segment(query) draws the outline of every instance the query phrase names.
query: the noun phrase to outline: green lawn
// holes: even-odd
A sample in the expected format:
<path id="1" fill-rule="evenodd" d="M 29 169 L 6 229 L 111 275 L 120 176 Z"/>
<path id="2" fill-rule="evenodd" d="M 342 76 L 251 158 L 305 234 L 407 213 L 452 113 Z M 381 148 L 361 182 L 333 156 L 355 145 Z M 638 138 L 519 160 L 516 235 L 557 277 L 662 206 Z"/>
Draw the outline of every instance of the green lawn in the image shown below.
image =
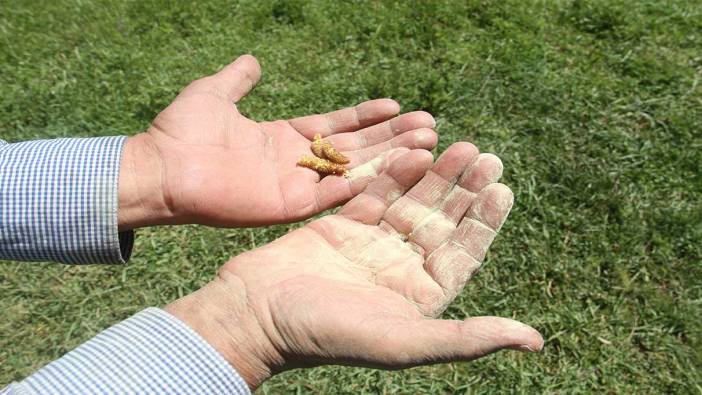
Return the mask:
<path id="1" fill-rule="evenodd" d="M 497 315 L 519 318 L 542 331 L 547 343 L 539 356 L 506 351 L 471 363 L 446 364 L 395 372 L 339 367 L 287 372 L 268 381 L 259 392 L 388 393 L 458 392 L 477 393 L 515 392 L 702 393 L 702 83 L 702 2 L 689 0 L 647 1 L 447 1 L 443 2 L 281 1 L 206 2 L 138 1 L 0 1 L 0 137 L 12 141 L 41 138 L 130 134 L 143 129 L 188 81 L 214 71 L 243 52 L 256 54 L 265 72 L 261 84 L 240 108 L 259 120 L 330 110 L 375 97 L 391 97 L 403 104 L 403 111 L 426 109 L 437 117 L 441 151 L 454 141 L 467 140 L 503 158 L 506 182 L 516 193 L 515 209 L 487 258 L 487 265 L 451 306 L 444 316 Z M 0 267 L 0 384 L 19 379 L 107 327 L 147 306 L 162 305 L 201 286 L 228 257 L 280 236 L 295 225 L 257 229 L 219 230 L 193 226 L 140 230 L 133 260 L 128 265 L 80 267 L 41 263 L 3 263 Z"/>

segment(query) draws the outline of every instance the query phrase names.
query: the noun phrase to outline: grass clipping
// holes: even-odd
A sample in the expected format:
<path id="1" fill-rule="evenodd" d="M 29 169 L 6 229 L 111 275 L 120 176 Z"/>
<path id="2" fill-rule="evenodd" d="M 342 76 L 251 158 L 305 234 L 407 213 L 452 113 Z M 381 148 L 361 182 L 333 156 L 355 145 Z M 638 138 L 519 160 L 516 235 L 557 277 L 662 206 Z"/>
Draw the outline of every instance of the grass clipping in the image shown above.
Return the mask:
<path id="1" fill-rule="evenodd" d="M 344 165 L 349 163 L 349 159 L 335 149 L 331 143 L 322 139 L 320 134 L 315 134 L 311 145 L 311 149 L 315 156 L 304 155 L 297 161 L 298 165 L 317 171 L 322 176 L 331 174 L 341 176 L 347 175 L 348 171 Z"/>

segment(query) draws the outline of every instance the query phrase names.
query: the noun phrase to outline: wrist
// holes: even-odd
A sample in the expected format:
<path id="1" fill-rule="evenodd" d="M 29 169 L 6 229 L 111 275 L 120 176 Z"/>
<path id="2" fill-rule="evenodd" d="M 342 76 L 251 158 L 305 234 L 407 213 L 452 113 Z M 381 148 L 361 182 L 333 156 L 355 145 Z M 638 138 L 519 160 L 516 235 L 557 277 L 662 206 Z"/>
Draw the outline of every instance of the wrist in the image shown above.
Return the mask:
<path id="1" fill-rule="evenodd" d="M 192 328 L 223 356 L 244 380 L 253 392 L 264 381 L 281 370 L 283 360 L 267 336 L 247 298 L 246 288 L 239 278 L 225 272 L 199 290 L 173 302 L 163 309 L 178 318 Z"/>
<path id="2" fill-rule="evenodd" d="M 173 216 L 166 199 L 163 186 L 163 162 L 159 150 L 150 136 L 145 133 L 141 133 L 126 139 L 120 164 L 119 185 L 118 183 L 119 195 L 118 224 L 119 230 L 125 230 L 148 226 L 168 224 L 172 221 Z"/>

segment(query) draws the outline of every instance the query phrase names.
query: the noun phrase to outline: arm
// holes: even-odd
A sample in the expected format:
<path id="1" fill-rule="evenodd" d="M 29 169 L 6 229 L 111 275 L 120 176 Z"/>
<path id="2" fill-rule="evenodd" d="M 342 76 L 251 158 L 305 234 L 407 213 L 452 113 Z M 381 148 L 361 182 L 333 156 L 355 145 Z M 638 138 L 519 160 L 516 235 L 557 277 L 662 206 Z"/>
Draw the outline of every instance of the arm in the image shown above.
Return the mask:
<path id="1" fill-rule="evenodd" d="M 502 173 L 502 164 L 495 155 L 479 153 L 471 143 L 457 143 L 448 148 L 432 166 L 432 156 L 424 150 L 414 150 L 393 161 L 384 173 L 334 215 L 326 216 L 261 247 L 233 258 L 222 267 L 214 280 L 198 291 L 172 303 L 165 308 L 197 331 L 233 365 L 253 390 L 272 375 L 291 369 L 331 364 L 394 369 L 453 361 L 469 361 L 503 349 L 533 352 L 541 350 L 544 340 L 535 329 L 514 320 L 496 317 L 472 317 L 462 320 L 447 320 L 438 318 L 480 268 L 489 246 L 504 222 L 512 206 L 513 196 L 509 188 L 497 182 Z"/>
<path id="2" fill-rule="evenodd" d="M 21 382 L 14 383 L 4 389 L 0 389 L 0 394 L 73 394 L 96 393 L 217 393 L 249 394 L 249 389 L 237 373 L 206 341 L 180 320 L 160 309 L 149 308 L 104 331 L 57 360 L 45 366 Z"/>
<path id="3" fill-rule="evenodd" d="M 243 56 L 216 74 L 196 80 L 185 88 L 172 104 L 159 114 L 146 132 L 130 137 L 43 140 L 3 145 L 0 151 L 0 259 L 29 260 L 51 260 L 69 263 L 124 263 L 128 258 L 133 240 L 131 229 L 156 225 L 195 223 L 224 227 L 265 225 L 301 220 L 342 203 L 357 194 L 382 171 L 386 161 L 380 160 L 394 150 L 412 148 L 432 149 L 437 142 L 432 115 L 419 111 L 397 116 L 399 105 L 390 99 L 373 100 L 329 113 L 269 122 L 257 122 L 240 114 L 236 105 L 258 82 L 261 72 L 255 57 Z M 310 144 L 315 133 L 320 133 L 351 159 L 351 177 L 320 177 L 316 172 L 296 165 L 299 157 L 311 153 Z"/>
<path id="4" fill-rule="evenodd" d="M 102 138 L 41 140 L 0 145 L 0 259 L 27 260 L 50 260 L 67 263 L 81 264 L 88 263 L 124 263 L 129 257 L 133 243 L 133 231 L 118 232 L 118 192 L 119 168 L 125 137 L 106 137 Z"/>
<path id="5" fill-rule="evenodd" d="M 184 382 L 193 383 L 182 392 L 213 391 L 222 384 L 232 391 L 247 391 L 241 380 L 252 390 L 272 375 L 290 369 L 328 364 L 337 364 L 395 369 L 432 363 L 471 360 L 505 348 L 527 351 L 540 351 L 544 341 L 536 330 L 517 321 L 495 317 L 472 317 L 465 320 L 445 320 L 437 319 L 480 267 L 486 251 L 512 206 L 512 192 L 498 181 L 503 167 L 495 155 L 479 154 L 473 145 L 462 143 L 451 146 L 433 165 L 430 153 L 417 149 L 394 159 L 384 173 L 334 215 L 325 216 L 265 246 L 231 259 L 219 272 L 217 277 L 203 288 L 168 305 L 163 311 L 150 309 L 110 329 L 16 385 L 26 389 L 44 389 L 38 383 L 54 380 L 78 393 L 99 384 L 122 390 L 178 390 Z M 139 368 L 140 361 L 149 361 L 148 353 L 160 348 L 186 359 L 178 364 L 151 362 L 158 370 Z M 202 353 L 179 349 L 172 341 L 175 336 L 160 337 L 178 330 Z M 110 337 L 133 340 L 120 347 L 111 344 Z M 88 371 L 83 383 L 75 383 L 74 372 Z M 221 375 L 225 383 L 209 381 L 211 371 Z M 93 370 L 115 371 L 111 376 L 96 376 Z M 159 361 L 172 361 L 166 354 L 154 353 Z M 134 325 L 156 336 L 140 336 Z M 125 384 L 116 376 L 135 377 Z M 137 321 L 144 319 L 155 322 L 154 327 Z M 95 355 L 84 350 L 98 348 Z M 69 373 L 56 377 L 58 371 Z"/>

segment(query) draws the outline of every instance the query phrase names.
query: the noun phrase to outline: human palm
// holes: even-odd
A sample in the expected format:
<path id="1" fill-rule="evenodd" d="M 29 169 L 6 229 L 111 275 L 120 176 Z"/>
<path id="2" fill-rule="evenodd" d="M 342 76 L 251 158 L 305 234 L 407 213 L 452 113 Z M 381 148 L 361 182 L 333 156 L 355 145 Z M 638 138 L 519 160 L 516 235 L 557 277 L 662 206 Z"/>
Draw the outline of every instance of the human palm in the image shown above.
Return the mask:
<path id="1" fill-rule="evenodd" d="M 397 103 L 388 99 L 372 100 L 353 107 L 326 114 L 269 122 L 256 122 L 242 115 L 234 104 L 251 90 L 260 77 L 260 69 L 254 57 L 243 56 L 217 74 L 192 82 L 171 105 L 158 115 L 142 138 L 160 160 L 161 175 L 158 180 L 164 203 L 179 222 L 197 223 L 220 226 L 260 225 L 293 221 L 305 218 L 346 201 L 361 191 L 382 169 L 387 162 L 379 159 L 395 148 L 433 148 L 438 138 L 430 128 L 434 126 L 433 118 L 428 113 L 416 112 L 393 117 L 400 111 Z M 320 133 L 350 158 L 349 169 L 365 166 L 347 177 L 332 176 L 321 179 L 317 172 L 295 165 L 301 156 L 310 153 L 310 143 L 315 133 Z"/>
<path id="2" fill-rule="evenodd" d="M 227 286 L 241 290 L 238 294 L 245 302 L 271 345 L 267 364 L 283 368 L 330 363 L 396 368 L 452 360 L 470 360 L 505 347 L 536 351 L 542 347 L 542 338 L 534 329 L 515 321 L 494 317 L 477 317 L 462 321 L 436 320 L 480 266 L 486 251 L 510 210 L 513 197 L 508 187 L 496 183 L 502 172 L 501 162 L 494 155 L 480 154 L 471 144 L 459 143 L 450 147 L 431 168 L 432 156 L 424 150 L 413 150 L 391 163 L 386 171 L 336 214 L 323 217 L 267 245 L 234 258 L 221 269 L 220 278 Z"/>

